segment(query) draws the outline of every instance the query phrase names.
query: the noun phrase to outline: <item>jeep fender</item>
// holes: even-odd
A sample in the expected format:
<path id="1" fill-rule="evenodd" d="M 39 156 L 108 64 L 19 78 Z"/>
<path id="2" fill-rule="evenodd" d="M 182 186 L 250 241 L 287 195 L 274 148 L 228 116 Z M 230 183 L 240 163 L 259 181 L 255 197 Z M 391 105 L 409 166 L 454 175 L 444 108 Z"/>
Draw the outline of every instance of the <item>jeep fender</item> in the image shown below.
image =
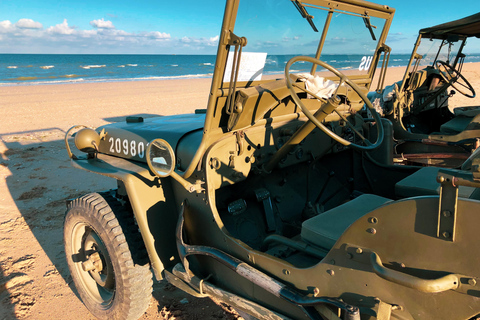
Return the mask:
<path id="1" fill-rule="evenodd" d="M 166 268 L 172 267 L 179 261 L 175 243 L 175 228 L 178 216 L 170 178 L 160 179 L 151 174 L 146 164 L 106 155 L 98 154 L 98 158 L 71 160 L 74 167 L 105 176 L 121 181 L 125 187 L 125 191 L 132 207 L 133 213 L 150 259 L 155 276 L 158 280 L 162 280 L 162 271 Z"/>

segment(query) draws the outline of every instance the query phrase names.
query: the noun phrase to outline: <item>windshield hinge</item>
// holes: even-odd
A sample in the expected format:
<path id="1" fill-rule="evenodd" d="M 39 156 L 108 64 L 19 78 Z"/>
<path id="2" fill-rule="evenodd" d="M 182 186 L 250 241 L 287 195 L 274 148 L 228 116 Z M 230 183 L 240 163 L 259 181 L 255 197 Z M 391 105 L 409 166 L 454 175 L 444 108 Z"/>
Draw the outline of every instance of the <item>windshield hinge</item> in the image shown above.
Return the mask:
<path id="1" fill-rule="evenodd" d="M 243 47 L 246 46 L 247 42 L 247 39 L 244 37 L 239 37 L 232 32 L 228 32 L 227 36 L 225 37 L 225 41 L 226 41 L 225 45 L 235 46 L 239 46 Z"/>
<path id="2" fill-rule="evenodd" d="M 226 112 L 229 116 L 233 113 L 234 105 L 234 96 L 236 91 L 236 87 L 240 65 L 242 49 L 247 43 L 247 39 L 244 37 L 239 37 L 234 34 L 230 32 L 227 38 L 227 44 L 236 46 L 233 53 L 234 55 L 232 61 L 232 68 L 230 78 L 228 94 L 226 104 Z"/>

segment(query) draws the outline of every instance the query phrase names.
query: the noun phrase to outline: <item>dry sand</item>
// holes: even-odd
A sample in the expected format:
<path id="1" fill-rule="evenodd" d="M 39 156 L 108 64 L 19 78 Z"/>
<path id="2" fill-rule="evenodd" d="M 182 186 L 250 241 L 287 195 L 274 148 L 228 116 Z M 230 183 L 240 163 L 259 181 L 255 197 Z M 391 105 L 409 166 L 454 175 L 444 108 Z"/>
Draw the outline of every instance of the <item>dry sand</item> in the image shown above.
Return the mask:
<path id="1" fill-rule="evenodd" d="M 91 192 L 104 190 L 115 187 L 115 182 L 100 176 L 74 169 L 70 165 L 63 141 L 64 134 L 72 125 L 81 124 L 94 127 L 113 122 L 122 121 L 128 115 L 165 115 L 191 113 L 196 109 L 206 107 L 210 85 L 210 79 L 195 79 L 191 80 L 153 81 L 0 87 L 0 319 L 30 318 L 35 319 L 93 319 L 77 296 L 64 258 L 62 225 L 66 199 Z M 226 307 L 220 308 L 208 299 L 194 299 L 164 282 L 154 284 L 154 298 L 143 319 L 181 319 L 233 318 L 237 317 Z M 465 64 L 463 74 L 480 93 L 480 63 Z M 405 68 L 391 68 L 385 84 L 390 84 L 402 78 Z M 480 105 L 479 98 L 469 99 L 457 94 L 452 101 L 458 105 Z"/>

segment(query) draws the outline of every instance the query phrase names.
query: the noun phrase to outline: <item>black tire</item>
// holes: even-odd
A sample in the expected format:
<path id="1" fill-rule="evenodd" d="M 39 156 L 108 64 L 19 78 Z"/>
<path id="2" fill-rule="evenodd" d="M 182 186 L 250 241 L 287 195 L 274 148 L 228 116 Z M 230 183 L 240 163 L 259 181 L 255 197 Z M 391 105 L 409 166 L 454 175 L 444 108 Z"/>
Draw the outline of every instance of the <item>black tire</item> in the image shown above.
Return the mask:
<path id="1" fill-rule="evenodd" d="M 146 310 L 151 300 L 153 280 L 148 259 L 144 245 L 132 214 L 113 197 L 107 193 L 101 195 L 97 193 L 92 193 L 76 199 L 68 205 L 64 223 L 64 242 L 66 258 L 74 283 L 84 304 L 94 316 L 100 319 L 138 319 Z"/>

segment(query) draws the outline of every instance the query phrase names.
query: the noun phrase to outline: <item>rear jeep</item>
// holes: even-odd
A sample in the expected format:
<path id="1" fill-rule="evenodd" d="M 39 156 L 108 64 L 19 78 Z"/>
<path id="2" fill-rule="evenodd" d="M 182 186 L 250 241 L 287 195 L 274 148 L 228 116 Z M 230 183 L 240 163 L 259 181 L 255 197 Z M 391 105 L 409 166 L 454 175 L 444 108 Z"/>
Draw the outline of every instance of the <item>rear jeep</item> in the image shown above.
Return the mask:
<path id="1" fill-rule="evenodd" d="M 379 88 L 382 84 L 390 49 L 384 44 L 394 13 L 392 8 L 358 0 L 328 1 L 319 0 L 262 2 L 228 0 L 226 5 L 208 106 L 194 114 L 155 118 L 129 117 L 125 122 L 78 131 L 75 136 L 75 147 L 86 154 L 76 156 L 69 148 L 68 137 L 79 125 L 66 132 L 66 147 L 75 167 L 117 179 L 118 189 L 84 196 L 69 202 L 66 214 L 64 240 L 67 261 L 81 299 L 97 318 L 135 319 L 141 316 L 150 301 L 152 284 L 150 266 L 157 279 L 164 279 L 194 296 L 215 298 L 257 318 L 268 319 L 469 319 L 480 315 L 476 236 L 480 202 L 462 198 L 462 187 L 474 189 L 478 184 L 471 174 L 441 171 L 438 178 L 441 183 L 441 195 L 426 195 L 401 183 L 419 168 L 393 165 L 392 156 L 393 139 L 391 122 L 380 119 L 367 97 L 377 65 L 381 64 Z M 266 73 L 270 64 L 285 65 L 284 75 Z M 418 192 L 421 197 L 407 198 L 404 191 Z M 354 63 L 355 69 L 339 63 L 338 58 Z"/>

